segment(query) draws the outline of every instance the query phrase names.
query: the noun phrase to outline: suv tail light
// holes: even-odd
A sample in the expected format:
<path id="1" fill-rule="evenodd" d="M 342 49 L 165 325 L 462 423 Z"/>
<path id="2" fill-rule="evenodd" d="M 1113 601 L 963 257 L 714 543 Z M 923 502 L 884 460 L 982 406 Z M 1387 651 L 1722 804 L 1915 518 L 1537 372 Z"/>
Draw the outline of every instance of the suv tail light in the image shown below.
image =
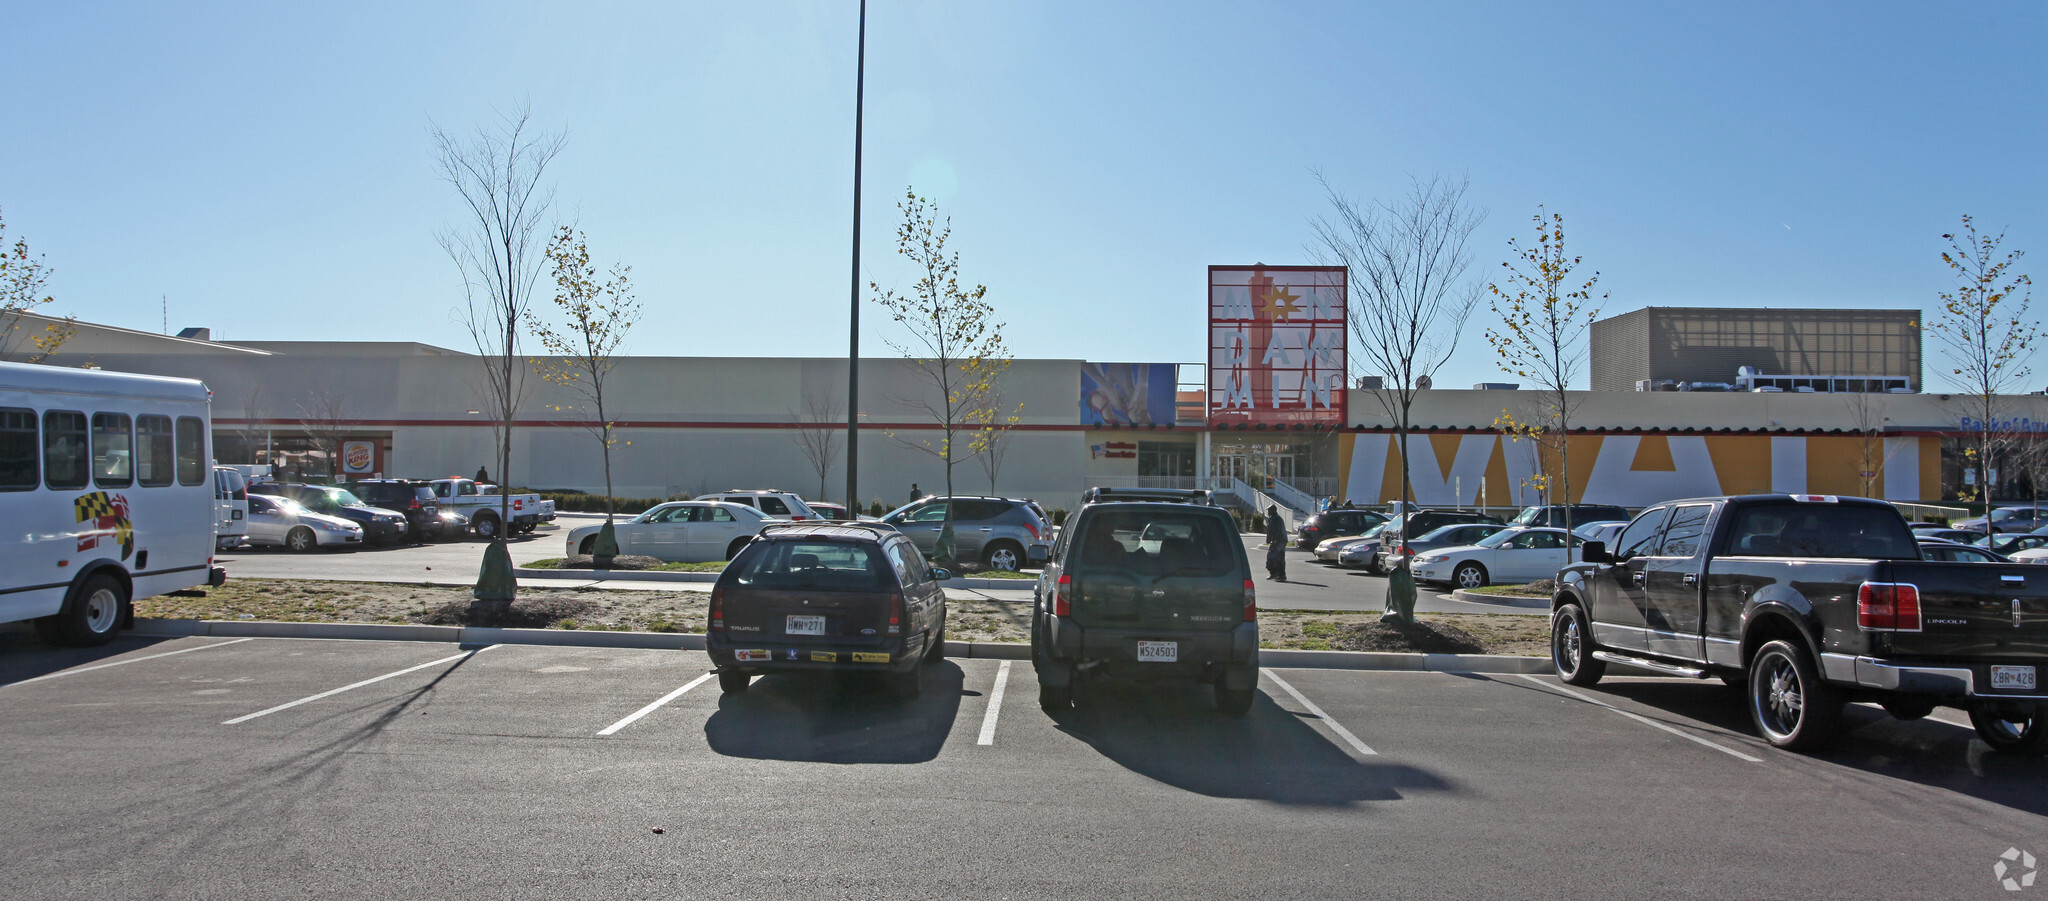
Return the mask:
<path id="1" fill-rule="evenodd" d="M 1919 595 L 1917 586 L 1905 583 L 1883 583 L 1865 582 L 1859 587 L 1857 601 L 1857 623 L 1863 630 L 1917 632 L 1923 630 Z"/>
<path id="2" fill-rule="evenodd" d="M 1034 540 L 1042 539 L 1042 537 L 1036 524 L 1028 517 L 1023 524 L 1025 528 Z"/>
<path id="3" fill-rule="evenodd" d="M 1256 621 L 1257 617 L 1256 590 L 1254 580 L 1246 579 L 1243 583 L 1243 619 L 1247 622 Z"/>
<path id="4" fill-rule="evenodd" d="M 409 504 L 407 509 L 414 510 L 422 510 L 422 505 L 419 499 L 415 498 Z"/>
<path id="5" fill-rule="evenodd" d="M 708 616 L 709 620 L 708 631 L 724 631 L 722 612 L 723 590 L 721 585 L 713 589 L 711 593 Z"/>
<path id="6" fill-rule="evenodd" d="M 904 614 L 904 600 L 902 592 L 891 592 L 887 635 L 893 636 L 902 635 L 902 621 Z"/>
<path id="7" fill-rule="evenodd" d="M 1053 602 L 1053 614 L 1057 616 L 1066 616 L 1070 615 L 1069 593 L 1072 587 L 1072 576 L 1063 572 L 1056 581 Z"/>

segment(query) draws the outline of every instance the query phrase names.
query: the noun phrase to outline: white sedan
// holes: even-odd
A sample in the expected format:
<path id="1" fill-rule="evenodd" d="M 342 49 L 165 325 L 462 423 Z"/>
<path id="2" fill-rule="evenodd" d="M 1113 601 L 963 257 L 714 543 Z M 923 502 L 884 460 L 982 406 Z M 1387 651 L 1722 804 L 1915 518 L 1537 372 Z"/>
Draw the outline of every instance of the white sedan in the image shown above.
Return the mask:
<path id="1" fill-rule="evenodd" d="M 660 504 L 631 519 L 613 524 L 621 554 L 653 557 L 669 562 L 712 562 L 732 559 L 764 526 L 788 520 L 767 515 L 755 508 L 736 503 L 717 501 L 685 501 Z M 590 555 L 602 525 L 589 525 L 568 531 L 565 548 L 570 555 Z"/>
<path id="2" fill-rule="evenodd" d="M 314 512 L 291 498 L 250 493 L 248 497 L 249 509 L 245 542 L 249 545 L 280 545 L 298 553 L 326 546 L 362 546 L 364 533 L 361 526 L 351 520 Z"/>
<path id="3" fill-rule="evenodd" d="M 1447 583 L 1461 589 L 1477 588 L 1492 583 L 1522 583 L 1553 578 L 1560 569 L 1578 559 L 1583 540 L 1559 528 L 1507 528 L 1472 545 L 1431 550 L 1417 556 L 1411 565 L 1411 572 L 1418 582 Z"/>
<path id="4" fill-rule="evenodd" d="M 2048 546 L 2017 551 L 2007 555 L 2010 562 L 2032 564 L 2048 564 Z"/>
<path id="5" fill-rule="evenodd" d="M 1361 535 L 1347 535 L 1324 540 L 1315 547 L 1314 553 L 1319 561 L 1333 563 L 1337 562 L 1345 549 L 1355 544 L 1375 540 Z"/>

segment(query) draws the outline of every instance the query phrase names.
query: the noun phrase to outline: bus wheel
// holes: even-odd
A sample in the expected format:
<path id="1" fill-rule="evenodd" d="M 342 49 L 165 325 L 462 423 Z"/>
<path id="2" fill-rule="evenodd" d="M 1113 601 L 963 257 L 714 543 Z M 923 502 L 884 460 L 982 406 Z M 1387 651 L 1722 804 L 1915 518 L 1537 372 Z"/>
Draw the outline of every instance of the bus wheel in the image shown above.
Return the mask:
<path id="1" fill-rule="evenodd" d="M 108 575 L 94 575 L 81 584 L 64 610 L 47 619 L 49 624 L 40 631 L 62 643 L 77 646 L 95 646 L 107 643 L 119 629 L 128 600 L 128 592 L 120 581 Z"/>

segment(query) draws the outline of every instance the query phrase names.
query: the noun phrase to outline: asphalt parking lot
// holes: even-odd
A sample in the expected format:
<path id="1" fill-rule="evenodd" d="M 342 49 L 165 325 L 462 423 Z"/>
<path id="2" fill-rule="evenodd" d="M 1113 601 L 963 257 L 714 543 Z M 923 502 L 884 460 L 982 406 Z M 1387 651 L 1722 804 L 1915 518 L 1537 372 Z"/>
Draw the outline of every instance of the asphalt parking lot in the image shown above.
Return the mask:
<path id="1" fill-rule="evenodd" d="M 420 546 L 376 546 L 341 552 L 331 551 L 297 554 L 277 548 L 242 548 L 216 557 L 232 578 L 269 578 L 427 582 L 454 584 L 472 584 L 487 543 L 471 538 L 462 542 L 432 543 Z M 1294 548 L 1289 551 L 1288 583 L 1265 579 L 1263 539 L 1248 535 L 1246 541 L 1262 608 L 1345 611 L 1383 610 L 1386 580 L 1357 569 L 1343 569 L 1315 562 L 1311 553 Z M 1452 613 L 1548 613 L 1544 602 L 1481 604 L 1458 601 L 1441 589 L 1424 589 L 1418 602 L 1418 611 Z M 509 547 L 515 565 L 564 555 L 562 528 L 583 524 L 565 517 L 554 526 L 510 540 Z M 1014 592 L 1001 589 L 975 590 L 977 594 L 1003 599 L 1030 598 L 1030 583 L 1024 582 Z M 658 583 L 660 590 L 709 590 L 709 583 Z M 614 580 L 607 587 L 630 587 L 636 583 Z"/>
<path id="2" fill-rule="evenodd" d="M 1241 720 L 1215 714 L 1204 691 L 1177 685 L 1097 687 L 1069 714 L 1041 713 L 1028 662 L 949 660 L 927 671 L 924 697 L 908 704 L 859 679 L 763 676 L 746 695 L 722 696 L 699 652 L 275 639 L 122 639 L 102 650 L 50 649 L 10 632 L 0 643 L 0 825 L 7 897 L 422 897 L 1443 898 L 2008 898 L 1991 869 L 2009 846 L 2048 858 L 2048 765 L 1989 753 L 1952 710 L 1914 723 L 1855 707 L 1849 736 L 1826 754 L 1778 753 L 1751 736 L 1735 694 L 1712 682 L 1620 678 L 1583 691 L 1540 677 L 1268 669 L 1256 707 Z"/>

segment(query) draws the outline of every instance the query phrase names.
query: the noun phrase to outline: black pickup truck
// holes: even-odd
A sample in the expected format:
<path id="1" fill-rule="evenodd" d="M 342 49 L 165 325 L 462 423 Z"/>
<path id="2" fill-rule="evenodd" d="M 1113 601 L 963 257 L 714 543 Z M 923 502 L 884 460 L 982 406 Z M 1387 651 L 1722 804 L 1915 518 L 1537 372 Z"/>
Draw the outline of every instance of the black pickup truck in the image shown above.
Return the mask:
<path id="1" fill-rule="evenodd" d="M 1612 543 L 1587 542 L 1582 562 L 1561 570 L 1553 598 L 1552 657 L 1557 672 L 1568 684 L 1591 685 L 1615 662 L 1701 679 L 1712 675 L 1745 690 L 1746 705 L 1760 734 L 1778 748 L 1811 749 L 1830 740 L 1848 701 L 1874 701 L 1903 720 L 1923 717 L 1942 704 L 1966 709 L 1981 738 L 1998 751 L 2030 755 L 2048 754 L 2047 701 L 2039 676 L 2048 665 L 2048 567 L 2019 564 L 1928 562 L 1896 509 L 1880 501 L 1832 496 L 1763 495 L 1676 500 L 1645 509 Z"/>

